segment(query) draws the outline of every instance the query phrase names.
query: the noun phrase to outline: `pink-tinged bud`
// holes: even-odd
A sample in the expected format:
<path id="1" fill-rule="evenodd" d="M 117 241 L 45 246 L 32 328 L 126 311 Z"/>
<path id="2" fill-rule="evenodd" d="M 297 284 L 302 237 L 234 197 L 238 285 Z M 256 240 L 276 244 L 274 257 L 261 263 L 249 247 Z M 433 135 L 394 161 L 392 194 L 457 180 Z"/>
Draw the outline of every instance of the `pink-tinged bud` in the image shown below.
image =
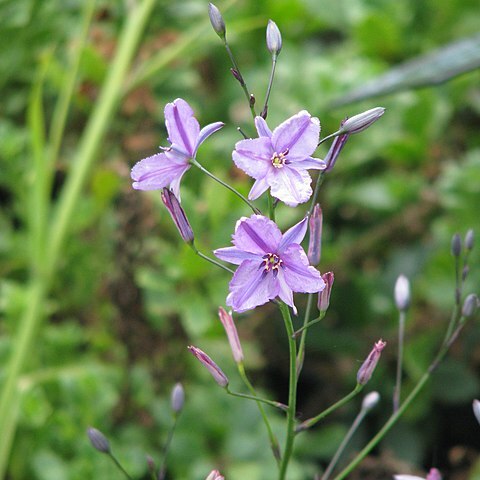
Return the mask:
<path id="1" fill-rule="evenodd" d="M 385 108 L 381 107 L 376 107 L 366 111 L 349 118 L 344 121 L 340 129 L 340 133 L 344 133 L 353 134 L 358 133 L 366 129 L 381 117 L 385 113 Z"/>
<path id="2" fill-rule="evenodd" d="M 280 31 L 275 22 L 269 19 L 267 26 L 266 33 L 266 40 L 267 48 L 274 58 L 276 58 L 280 52 L 282 47 L 282 39 Z"/>
<path id="3" fill-rule="evenodd" d="M 463 304 L 462 309 L 462 316 L 468 318 L 474 315 L 475 312 L 480 303 L 479 299 L 477 295 L 472 293 L 467 296 Z"/>
<path id="4" fill-rule="evenodd" d="M 198 348 L 193 346 L 189 346 L 188 348 L 193 355 L 205 366 L 219 386 L 224 388 L 228 385 L 229 381 L 227 377 L 214 361 L 204 352 Z"/>
<path id="5" fill-rule="evenodd" d="M 442 480 L 442 477 L 438 469 L 432 467 L 427 475 L 426 480 Z"/>
<path id="6" fill-rule="evenodd" d="M 380 399 L 380 395 L 378 392 L 374 391 L 366 395 L 363 400 L 362 405 L 362 409 L 368 411 L 375 407 L 378 403 Z"/>
<path id="7" fill-rule="evenodd" d="M 171 393 L 171 406 L 172 410 L 176 413 L 179 413 L 183 408 L 185 397 L 184 389 L 181 383 L 176 383 Z"/>
<path id="8" fill-rule="evenodd" d="M 320 263 L 321 255 L 322 227 L 323 219 L 322 210 L 319 204 L 316 204 L 311 215 L 309 219 L 309 241 L 308 254 L 307 254 L 310 264 L 314 266 L 318 265 Z"/>
<path id="9" fill-rule="evenodd" d="M 322 279 L 324 280 L 326 287 L 319 293 L 318 300 L 318 308 L 320 312 L 326 312 L 329 306 L 330 297 L 334 281 L 334 272 L 328 272 L 322 275 Z"/>
<path id="10" fill-rule="evenodd" d="M 210 21 L 214 30 L 221 39 L 225 39 L 226 30 L 225 23 L 223 18 L 218 8 L 213 4 L 209 2 L 209 15 Z"/>
<path id="11" fill-rule="evenodd" d="M 175 195 L 168 188 L 164 188 L 161 194 L 162 200 L 170 214 L 183 240 L 187 243 L 191 244 L 194 240 L 194 236 L 193 231 L 186 216 L 184 211 Z"/>
<path id="12" fill-rule="evenodd" d="M 95 428 L 89 427 L 87 430 L 87 434 L 92 445 L 95 449 L 102 453 L 109 454 L 111 450 L 110 445 L 108 440 L 102 432 Z"/>
<path id="13" fill-rule="evenodd" d="M 361 385 L 365 385 L 370 379 L 373 373 L 380 358 L 382 351 L 386 345 L 386 342 L 384 342 L 380 339 L 379 341 L 375 343 L 372 350 L 358 371 L 357 376 L 357 383 Z"/>
<path id="14" fill-rule="evenodd" d="M 212 470 L 205 480 L 224 480 L 224 476 L 222 476 L 218 470 Z"/>
<path id="15" fill-rule="evenodd" d="M 410 286 L 408 278 L 403 275 L 401 275 L 397 278 L 394 290 L 394 295 L 396 307 L 401 311 L 405 311 L 409 308 L 411 299 L 410 290 Z"/>
<path id="16" fill-rule="evenodd" d="M 221 307 L 220 306 L 218 311 L 220 320 L 225 330 L 231 349 L 233 357 L 236 363 L 241 363 L 243 360 L 243 353 L 241 345 L 239 340 L 238 333 L 231 314 Z"/>
<path id="17" fill-rule="evenodd" d="M 349 134 L 345 133 L 339 135 L 335 137 L 326 156 L 323 161 L 327 164 L 325 171 L 326 173 L 332 170 L 334 166 L 341 151 L 349 138 Z"/>
<path id="18" fill-rule="evenodd" d="M 479 424 L 480 424 L 480 401 L 477 399 L 474 400 L 472 405 L 474 414 Z"/>

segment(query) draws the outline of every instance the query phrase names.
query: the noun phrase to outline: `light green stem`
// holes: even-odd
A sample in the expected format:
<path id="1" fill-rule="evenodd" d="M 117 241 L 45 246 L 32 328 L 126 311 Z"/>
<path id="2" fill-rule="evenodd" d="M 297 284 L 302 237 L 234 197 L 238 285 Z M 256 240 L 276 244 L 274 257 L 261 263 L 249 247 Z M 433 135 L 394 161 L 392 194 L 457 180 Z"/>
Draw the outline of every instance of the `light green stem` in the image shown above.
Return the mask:
<path id="1" fill-rule="evenodd" d="M 397 411 L 400 405 L 401 397 L 402 370 L 403 358 L 404 336 L 405 324 L 405 320 L 406 314 L 404 310 L 401 310 L 399 314 L 398 347 L 397 369 L 396 372 L 396 382 L 394 390 L 393 401 L 393 412 Z"/>

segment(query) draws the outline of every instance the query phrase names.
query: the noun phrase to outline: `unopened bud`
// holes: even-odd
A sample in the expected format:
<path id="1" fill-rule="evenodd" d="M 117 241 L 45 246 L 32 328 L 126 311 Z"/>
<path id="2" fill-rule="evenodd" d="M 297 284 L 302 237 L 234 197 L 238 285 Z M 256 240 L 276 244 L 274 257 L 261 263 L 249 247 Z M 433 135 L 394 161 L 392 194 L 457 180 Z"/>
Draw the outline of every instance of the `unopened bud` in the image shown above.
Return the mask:
<path id="1" fill-rule="evenodd" d="M 472 317 L 475 312 L 477 308 L 479 305 L 479 300 L 477 296 L 478 295 L 471 293 L 473 294 L 470 294 L 466 297 L 462 307 L 462 316 L 466 317 L 467 318 Z"/>
<path id="2" fill-rule="evenodd" d="M 363 400 L 362 405 L 362 409 L 368 411 L 375 407 L 378 403 L 380 399 L 380 395 L 378 392 L 374 391 L 366 395 Z"/>
<path id="3" fill-rule="evenodd" d="M 326 173 L 332 170 L 334 166 L 341 151 L 349 138 L 349 134 L 344 133 L 335 137 L 326 156 L 323 161 L 327 164 L 325 171 Z"/>
<path id="4" fill-rule="evenodd" d="M 176 383 L 171 393 L 171 406 L 172 410 L 176 413 L 179 413 L 183 408 L 185 397 L 184 389 L 181 383 Z"/>
<path id="5" fill-rule="evenodd" d="M 472 250 L 474 245 L 474 231 L 473 229 L 469 229 L 466 234 L 465 239 L 465 246 L 467 250 Z"/>
<path id="6" fill-rule="evenodd" d="M 318 265 L 320 263 L 321 255 L 322 227 L 323 217 L 321 208 L 319 204 L 316 204 L 311 215 L 309 219 L 309 241 L 308 254 L 307 254 L 310 264 L 314 266 Z"/>
<path id="7" fill-rule="evenodd" d="M 331 293 L 334 281 L 334 272 L 327 272 L 321 276 L 325 283 L 325 287 L 318 295 L 318 308 L 321 313 L 328 310 Z"/>
<path id="8" fill-rule="evenodd" d="M 189 346 L 188 348 L 193 355 L 205 366 L 219 386 L 224 388 L 228 385 L 229 381 L 227 377 L 217 364 L 204 352 L 200 349 L 193 346 Z"/>
<path id="9" fill-rule="evenodd" d="M 256 99 L 254 95 L 255 94 L 250 94 L 249 103 L 250 107 L 253 107 L 255 105 Z"/>
<path id="10" fill-rule="evenodd" d="M 222 476 L 218 470 L 212 470 L 205 480 L 224 480 L 224 476 Z"/>
<path id="11" fill-rule="evenodd" d="M 353 134 L 358 133 L 364 130 L 370 126 L 382 116 L 385 112 L 385 108 L 381 107 L 376 107 L 366 111 L 349 118 L 344 121 L 340 129 L 340 133 L 344 133 Z"/>
<path id="12" fill-rule="evenodd" d="M 480 402 L 478 399 L 474 399 L 472 405 L 474 414 L 479 424 L 480 424 Z"/>
<path id="13" fill-rule="evenodd" d="M 229 313 L 221 307 L 219 307 L 219 317 L 227 335 L 228 340 L 230 345 L 233 357 L 236 363 L 241 363 L 243 360 L 243 353 L 241 345 L 239 339 L 237 330 L 230 311 Z"/>
<path id="14" fill-rule="evenodd" d="M 164 188 L 161 194 L 161 197 L 163 202 L 170 214 L 183 240 L 187 243 L 191 244 L 194 240 L 194 236 L 193 231 L 188 220 L 184 211 L 175 195 L 168 188 Z"/>
<path id="15" fill-rule="evenodd" d="M 235 79 L 239 82 L 241 86 L 244 86 L 245 84 L 244 80 L 242 76 L 238 70 L 234 68 L 231 68 L 230 70 Z"/>
<path id="16" fill-rule="evenodd" d="M 461 253 L 462 247 L 462 241 L 460 235 L 457 233 L 455 233 L 452 238 L 451 243 L 451 252 L 454 257 L 459 257 Z"/>
<path id="17" fill-rule="evenodd" d="M 225 39 L 226 29 L 224 20 L 218 8 L 213 4 L 209 2 L 209 15 L 210 21 L 214 30 L 221 39 Z"/>
<path id="18" fill-rule="evenodd" d="M 401 311 L 405 311 L 409 308 L 411 299 L 410 290 L 410 286 L 408 278 L 404 275 L 400 275 L 397 279 L 394 290 L 394 295 L 396 307 Z"/>
<path id="19" fill-rule="evenodd" d="M 382 351 L 386 345 L 386 342 L 384 342 L 380 339 L 379 341 L 375 343 L 373 348 L 368 356 L 358 371 L 357 376 L 357 383 L 361 385 L 365 385 L 370 379 L 380 358 Z"/>
<path id="20" fill-rule="evenodd" d="M 280 31 L 275 22 L 269 19 L 267 26 L 266 33 L 266 40 L 267 48 L 274 58 L 276 58 L 280 52 L 282 47 L 282 39 Z"/>
<path id="21" fill-rule="evenodd" d="M 442 480 L 442 477 L 438 469 L 434 468 L 431 468 L 425 480 Z"/>
<path id="22" fill-rule="evenodd" d="M 102 453 L 109 454 L 111 450 L 110 449 L 110 445 L 108 440 L 102 432 L 95 428 L 89 427 L 87 430 L 87 434 L 92 445 L 95 449 Z"/>

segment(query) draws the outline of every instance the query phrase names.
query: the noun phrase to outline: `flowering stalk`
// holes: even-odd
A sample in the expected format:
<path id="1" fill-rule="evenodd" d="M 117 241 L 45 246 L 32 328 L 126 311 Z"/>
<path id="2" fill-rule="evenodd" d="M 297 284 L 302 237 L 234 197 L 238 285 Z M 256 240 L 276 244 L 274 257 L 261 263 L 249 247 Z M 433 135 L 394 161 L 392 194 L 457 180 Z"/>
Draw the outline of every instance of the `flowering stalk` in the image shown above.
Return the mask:
<path id="1" fill-rule="evenodd" d="M 276 67 L 277 59 L 282 47 L 282 40 L 280 32 L 276 24 L 271 20 L 269 20 L 267 27 L 266 35 L 267 47 L 270 52 L 272 56 L 272 66 L 263 109 L 260 115 L 266 120 L 268 113 L 268 103 L 273 83 L 275 72 Z"/>

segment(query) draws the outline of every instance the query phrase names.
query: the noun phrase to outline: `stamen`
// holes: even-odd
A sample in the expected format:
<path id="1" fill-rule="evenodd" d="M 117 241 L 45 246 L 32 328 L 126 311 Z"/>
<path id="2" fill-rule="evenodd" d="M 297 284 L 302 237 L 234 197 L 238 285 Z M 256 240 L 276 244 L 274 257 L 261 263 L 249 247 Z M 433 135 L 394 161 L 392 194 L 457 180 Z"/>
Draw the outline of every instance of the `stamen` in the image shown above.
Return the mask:
<path id="1" fill-rule="evenodd" d="M 283 262 L 277 254 L 269 253 L 262 257 L 264 261 L 261 263 L 259 268 L 264 268 L 264 272 L 265 274 L 272 271 L 275 278 L 278 274 L 279 267 L 283 267 Z"/>

